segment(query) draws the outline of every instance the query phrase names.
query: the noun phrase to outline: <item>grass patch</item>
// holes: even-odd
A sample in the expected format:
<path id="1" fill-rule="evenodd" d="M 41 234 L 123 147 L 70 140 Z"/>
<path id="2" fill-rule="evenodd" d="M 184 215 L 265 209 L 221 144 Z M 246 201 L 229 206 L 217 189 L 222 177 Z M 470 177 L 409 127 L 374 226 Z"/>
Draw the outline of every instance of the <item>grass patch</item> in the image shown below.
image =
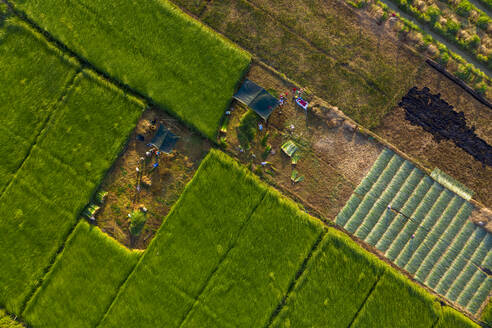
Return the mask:
<path id="1" fill-rule="evenodd" d="M 353 324 L 353 327 L 398 327 L 427 328 L 432 326 L 438 317 L 439 313 L 438 308 L 438 303 L 434 301 L 432 297 L 422 289 L 394 270 L 386 270 L 386 271 L 367 300 Z"/>
<path id="2" fill-rule="evenodd" d="M 134 1 L 84 1 L 66 0 L 63 5 L 54 0 L 44 1 L 13 1 L 16 7 L 24 11 L 29 17 L 76 53 L 107 74 L 153 100 L 161 107 L 173 113 L 211 139 L 215 140 L 221 117 L 230 102 L 238 82 L 249 65 L 250 56 L 227 41 L 214 32 L 195 21 L 166 0 Z"/>
<path id="3" fill-rule="evenodd" d="M 70 63 L 60 60 L 55 51 L 33 35 L 29 29 L 15 18 L 10 17 L 7 21 L 0 20 L 0 83 L 0 112 L 3 121 L 0 127 L 0 192 L 4 189 L 21 164 L 42 127 L 43 123 L 54 109 L 54 105 L 62 94 L 66 85 L 74 76 L 76 67 Z"/>
<path id="4" fill-rule="evenodd" d="M 310 261 L 304 274 L 291 295 L 282 311 L 274 322 L 273 327 L 348 327 L 350 323 L 373 286 L 379 278 L 385 268 L 379 260 L 362 249 L 354 242 L 344 234 L 331 228 L 319 248 L 319 250 Z"/>
<path id="5" fill-rule="evenodd" d="M 300 268 L 303 261 L 308 255 L 314 244 L 321 236 L 322 228 L 320 224 L 314 221 L 290 202 L 286 200 L 274 191 L 269 191 L 252 216 L 236 243 L 208 283 L 205 290 L 200 296 L 197 303 L 213 310 L 217 317 L 235 327 L 263 327 L 268 320 L 270 316 L 282 299 Z M 192 326 L 193 317 L 199 308 L 196 304 L 184 322 L 184 326 Z M 260 290 L 262 297 L 257 297 Z"/>
<path id="6" fill-rule="evenodd" d="M 462 314 L 452 308 L 448 307 L 443 307 L 441 311 L 441 316 L 435 328 L 453 328 L 457 327 L 468 328 L 478 328 L 481 327 L 466 317 Z"/>
<path id="7" fill-rule="evenodd" d="M 66 246 L 44 281 L 42 286 L 29 302 L 23 316 L 32 325 L 36 327 L 67 327 L 67 317 L 70 322 L 69 327 L 95 327 L 114 298 L 120 286 L 130 273 L 137 262 L 140 253 L 132 252 L 125 248 L 109 237 L 96 227 L 91 226 L 82 220 L 77 226 L 68 241 Z"/>

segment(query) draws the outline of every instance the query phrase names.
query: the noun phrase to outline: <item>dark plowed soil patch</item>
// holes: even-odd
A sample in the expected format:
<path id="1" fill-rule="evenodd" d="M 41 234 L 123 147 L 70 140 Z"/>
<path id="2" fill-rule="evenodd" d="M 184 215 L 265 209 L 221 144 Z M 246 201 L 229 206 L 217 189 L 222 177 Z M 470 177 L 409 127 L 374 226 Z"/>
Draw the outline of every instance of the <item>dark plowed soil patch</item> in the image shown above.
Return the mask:
<path id="1" fill-rule="evenodd" d="M 399 105 L 405 109 L 405 118 L 413 125 L 421 126 L 426 131 L 431 133 L 437 142 L 444 140 L 451 140 L 458 146 L 474 157 L 478 161 L 486 165 L 492 166 L 492 147 L 476 135 L 474 127 L 468 128 L 464 113 L 454 111 L 452 106 L 442 99 L 440 94 L 432 94 L 427 86 L 420 90 L 414 87 L 403 98 Z"/>
<path id="2" fill-rule="evenodd" d="M 476 192 L 474 198 L 489 207 L 492 207 L 492 167 L 484 165 L 449 139 L 437 142 L 432 134 L 424 130 L 421 126 L 413 125 L 405 118 L 405 110 L 401 107 L 397 106 L 392 112 L 385 116 L 381 126 L 377 128 L 375 132 L 432 171 L 436 166 Z M 442 98 L 458 112 L 463 112 L 468 126 L 476 128 L 474 133 L 490 145 L 492 144 L 492 111 L 443 75 L 440 79 L 435 78 L 435 70 L 427 65 L 419 73 L 414 85 L 419 88 L 428 87 L 433 94 L 440 93 Z"/>

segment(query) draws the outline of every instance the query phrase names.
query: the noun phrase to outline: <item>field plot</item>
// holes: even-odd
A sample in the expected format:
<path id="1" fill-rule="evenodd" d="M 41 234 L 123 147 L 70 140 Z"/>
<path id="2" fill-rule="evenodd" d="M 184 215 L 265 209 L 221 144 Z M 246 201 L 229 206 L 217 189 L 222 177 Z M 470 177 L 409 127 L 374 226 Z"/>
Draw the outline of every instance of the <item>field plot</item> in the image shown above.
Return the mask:
<path id="1" fill-rule="evenodd" d="M 232 98 L 235 88 L 249 64 L 249 55 L 190 18 L 168 2 L 156 0 L 148 1 L 81 1 L 67 0 L 62 3 L 58 1 L 13 1 L 17 8 L 22 10 L 36 23 L 100 70 L 151 99 L 161 107 L 173 113 L 208 137 L 214 140 L 222 116 Z"/>
<path id="2" fill-rule="evenodd" d="M 95 327 L 102 317 L 116 295 L 118 289 L 133 269 L 139 258 L 140 253 L 130 251 L 108 237 L 97 228 L 90 225 L 82 220 L 74 230 L 64 249 L 53 266 L 40 288 L 29 302 L 23 316 L 28 323 L 35 327 Z"/>
<path id="3" fill-rule="evenodd" d="M 380 278 L 386 268 L 376 257 L 370 255 L 344 234 L 335 230 L 329 230 L 318 250 L 313 256 L 308 265 L 305 272 L 297 284 L 295 289 L 290 295 L 288 301 L 274 322 L 273 327 L 348 327 L 374 286 Z"/>
<path id="4" fill-rule="evenodd" d="M 210 316 L 209 320 L 217 320 L 223 326 L 230 322 L 235 326 L 256 326 L 265 324 L 287 290 L 297 271 L 322 232 L 322 227 L 298 211 L 295 207 L 261 185 L 246 172 L 220 153 L 212 151 L 211 155 L 204 159 L 196 175 L 172 210 L 136 268 L 124 286 L 101 325 L 105 327 L 139 326 L 144 328 L 164 321 L 171 327 L 188 326 Z M 259 291 L 263 292 L 256 302 L 249 302 Z M 242 280 L 230 279 L 241 275 Z M 154 286 L 160 286 L 159 291 Z"/>
<path id="5" fill-rule="evenodd" d="M 482 268 L 488 269 L 489 262 L 492 257 L 492 236 L 482 228 L 473 224 L 468 219 L 473 209 L 471 204 L 433 180 L 407 161 L 386 149 L 380 156 L 367 176 L 357 188 L 349 201 L 337 217 L 335 222 L 379 250 L 390 260 L 413 275 L 416 279 L 472 313 L 476 314 L 492 289 L 492 280 Z"/>
<path id="6" fill-rule="evenodd" d="M 142 249 L 146 248 L 157 231 L 173 205 L 182 193 L 186 185 L 193 177 L 201 161 L 209 151 L 210 142 L 196 132 L 191 130 L 161 110 L 154 108 L 145 111 L 131 135 L 124 153 L 116 161 L 102 183 L 100 189 L 107 192 L 107 197 L 96 216 L 97 225 L 105 232 L 127 247 Z M 146 152 L 150 150 L 147 145 L 157 133 L 158 128 L 161 124 L 179 137 L 171 154 L 162 153 L 158 157 L 148 158 Z M 140 206 L 144 206 L 147 210 L 145 226 L 139 236 L 132 236 L 129 228 L 131 220 L 126 216 Z M 149 184 L 140 184 L 138 177 L 140 173 Z M 155 170 L 152 166 L 157 161 L 159 165 Z M 144 165 L 140 160 L 143 156 L 146 160 Z M 138 136 L 144 137 L 139 141 Z M 138 166 L 140 172 L 135 171 Z M 141 190 L 136 190 L 139 185 Z"/>
<path id="7" fill-rule="evenodd" d="M 431 327 L 438 318 L 438 306 L 431 296 L 413 284 L 409 284 L 406 278 L 392 270 L 387 270 L 378 283 L 362 308 L 354 322 L 352 327 L 389 327 L 393 326 L 398 327 Z"/>
<path id="8" fill-rule="evenodd" d="M 30 31 L 22 24 L 3 23 L 0 27 L 0 58 L 3 58 L 0 62 L 0 85 L 9 87 L 0 88 L 0 114 L 3 120 L 0 129 L 0 193 L 2 193 L 27 154 L 36 137 L 40 132 L 44 123 L 53 111 L 54 106 L 64 92 L 66 87 L 73 78 L 77 68 L 72 64 L 63 61 L 56 55 L 55 51 L 42 41 L 34 37 Z M 2 12 L 0 7 L 0 24 L 9 15 Z M 49 73 L 50 79 L 45 79 Z"/>
<path id="9" fill-rule="evenodd" d="M 26 45 L 33 45 L 32 57 L 36 56 L 32 70 L 37 71 L 36 65 L 51 64 L 52 68 L 38 72 L 44 74 L 31 81 L 22 81 L 23 70 L 30 69 L 23 56 L 11 56 L 9 71 L 21 71 L 7 75 L 13 79 L 7 85 L 29 84 L 34 96 L 39 96 L 40 110 L 47 112 L 40 117 L 35 115 L 23 124 L 27 118 L 20 116 L 18 123 L 13 123 L 16 116 L 11 117 L 12 124 L 27 130 L 18 133 L 28 135 L 37 125 L 37 130 L 23 151 L 22 159 L 17 161 L 17 168 L 8 186 L 0 196 L 0 228 L 5 238 L 0 238 L 0 261 L 2 265 L 0 272 L 0 304 L 9 311 L 18 314 L 26 298 L 30 294 L 76 221 L 78 214 L 88 202 L 104 174 L 113 162 L 143 109 L 142 105 L 126 96 L 121 92 L 106 85 L 85 71 L 74 74 L 74 69 L 67 66 L 66 61 L 47 51 L 47 46 L 39 43 L 37 36 L 11 18 L 2 28 L 7 42 L 0 45 L 1 51 L 8 53 L 11 49 L 14 53 Z M 57 100 L 43 95 L 50 92 L 43 89 L 49 85 L 53 86 L 69 78 L 63 90 L 56 93 Z M 8 152 L 10 142 L 1 142 L 1 153 Z M 37 111 L 33 99 L 31 104 L 25 104 L 33 111 Z M 34 93 L 37 85 L 42 90 Z M 68 73 L 62 74 L 64 67 Z M 18 66 L 15 60 L 21 60 Z"/>

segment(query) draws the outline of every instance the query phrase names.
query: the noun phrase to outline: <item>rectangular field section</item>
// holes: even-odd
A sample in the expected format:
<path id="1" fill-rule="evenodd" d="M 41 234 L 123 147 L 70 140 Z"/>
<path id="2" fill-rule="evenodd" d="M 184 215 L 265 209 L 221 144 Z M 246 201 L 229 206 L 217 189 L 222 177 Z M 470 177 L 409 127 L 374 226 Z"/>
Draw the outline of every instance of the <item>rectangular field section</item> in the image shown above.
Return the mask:
<path id="1" fill-rule="evenodd" d="M 475 225 L 468 219 L 473 209 L 472 204 L 428 176 L 412 164 L 386 148 L 381 154 L 368 174 L 336 218 L 335 222 L 351 233 L 375 247 L 398 266 L 406 270 L 418 280 L 442 295 L 473 313 L 478 311 L 492 289 L 492 279 L 487 273 L 492 263 L 492 235 L 481 227 Z"/>
<path id="2" fill-rule="evenodd" d="M 381 261 L 364 250 L 344 234 L 334 229 L 330 229 L 317 251 L 310 260 L 304 273 L 291 294 L 286 304 L 274 322 L 272 327 L 348 327 L 384 271 L 385 267 Z"/>
<path id="3" fill-rule="evenodd" d="M 23 316 L 28 323 L 35 327 L 67 327 L 67 318 L 70 318 L 70 327 L 95 327 L 102 317 L 116 295 L 119 288 L 133 269 L 141 253 L 130 251 L 106 235 L 99 228 L 89 225 L 86 221 L 81 221 L 74 230 L 63 251 L 60 255 L 40 288 L 29 302 Z"/>
<path id="4" fill-rule="evenodd" d="M 248 66 L 250 59 L 249 55 L 203 25 L 191 18 L 166 0 L 149 0 L 145 1 L 131 0 L 104 1 L 80 0 L 38 0 L 33 1 L 12 1 L 18 9 L 22 10 L 36 23 L 100 70 L 151 99 L 161 107 L 173 113 L 214 141 L 220 120 L 230 101 L 237 85 Z"/>

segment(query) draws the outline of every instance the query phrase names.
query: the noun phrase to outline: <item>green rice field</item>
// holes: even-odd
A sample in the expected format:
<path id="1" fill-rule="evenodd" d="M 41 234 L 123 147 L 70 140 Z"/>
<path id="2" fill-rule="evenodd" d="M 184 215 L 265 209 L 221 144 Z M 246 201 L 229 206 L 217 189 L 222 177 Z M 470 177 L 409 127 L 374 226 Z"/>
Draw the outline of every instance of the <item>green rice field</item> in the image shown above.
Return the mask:
<path id="1" fill-rule="evenodd" d="M 23 316 L 33 327 L 67 327 L 67 318 L 70 318 L 69 327 L 94 327 L 101 319 L 105 311 L 109 307 L 119 288 L 133 269 L 139 258 L 140 253 L 130 251 L 96 228 L 81 220 L 71 235 L 63 251 L 44 280 L 42 286 L 30 300 Z"/>
<path id="2" fill-rule="evenodd" d="M 17 114 L 24 111 L 13 112 L 11 104 L 16 104 L 16 99 L 5 99 L 0 102 L 0 113 L 8 115 L 13 131 L 26 139 L 18 154 L 12 156 L 2 168 L 9 167 L 9 172 L 3 180 L 5 186 L 0 195 L 0 228 L 2 235 L 10 237 L 0 239 L 0 305 L 14 313 L 19 313 L 47 267 L 75 224 L 79 214 L 89 201 L 104 175 L 115 159 L 142 112 L 143 105 L 104 83 L 90 73 L 69 64 L 17 19 L 11 18 L 1 27 L 4 40 L 0 45 L 0 51 L 9 54 L 10 64 L 2 77 L 7 85 L 18 85 L 22 90 L 22 83 L 29 83 L 29 90 L 20 92 L 32 92 L 33 99 L 21 99 L 19 107 L 28 108 L 34 115 Z M 36 75 L 31 74 L 32 66 L 27 65 L 25 56 L 17 56 L 15 52 L 24 52 L 23 48 L 28 48 L 27 52 L 40 66 L 50 65 L 43 69 L 35 69 Z M 0 154 L 9 153 L 14 141 L 0 143 Z M 55 92 L 54 87 L 62 88 Z"/>
<path id="3" fill-rule="evenodd" d="M 37 24 L 97 68 L 112 77 L 147 97 L 164 109 L 170 111 L 214 141 L 222 116 L 231 101 L 234 91 L 250 62 L 250 56 L 209 29 L 187 16 L 166 0 L 133 1 L 82 1 L 76 0 L 44 1 L 12 1 L 18 9 L 22 10 Z"/>
<path id="4" fill-rule="evenodd" d="M 492 280 L 483 269 L 491 268 L 492 254 L 492 235 L 481 227 L 475 225 L 468 219 L 473 209 L 473 205 L 461 197 L 426 175 L 412 164 L 386 149 L 382 153 L 335 220 L 338 225 L 343 226 L 346 230 L 375 247 L 398 266 L 407 271 L 419 281 L 472 313 L 477 313 L 492 289 Z"/>

